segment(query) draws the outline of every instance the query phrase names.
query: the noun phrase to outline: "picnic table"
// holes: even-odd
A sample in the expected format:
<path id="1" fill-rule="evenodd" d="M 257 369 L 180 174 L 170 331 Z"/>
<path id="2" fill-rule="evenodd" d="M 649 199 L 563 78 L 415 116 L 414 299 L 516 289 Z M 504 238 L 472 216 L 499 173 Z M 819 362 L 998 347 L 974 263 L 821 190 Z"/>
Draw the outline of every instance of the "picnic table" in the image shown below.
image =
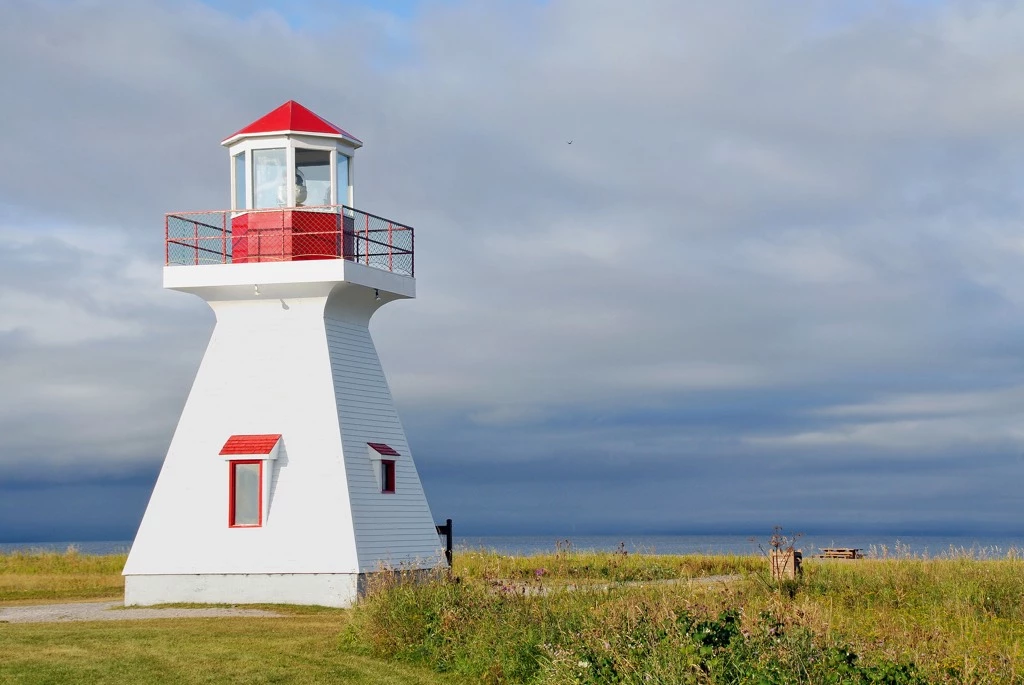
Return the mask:
<path id="1" fill-rule="evenodd" d="M 822 553 L 818 558 L 829 559 L 857 559 L 862 558 L 862 548 L 821 548 Z"/>

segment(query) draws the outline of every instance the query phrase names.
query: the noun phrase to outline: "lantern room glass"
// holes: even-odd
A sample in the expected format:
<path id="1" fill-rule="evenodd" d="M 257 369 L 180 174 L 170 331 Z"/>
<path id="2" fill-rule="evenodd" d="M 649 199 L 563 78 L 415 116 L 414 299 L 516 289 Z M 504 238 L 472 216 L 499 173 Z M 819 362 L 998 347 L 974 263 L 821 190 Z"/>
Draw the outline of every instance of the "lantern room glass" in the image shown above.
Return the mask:
<path id="1" fill-rule="evenodd" d="M 337 181 L 336 204 L 345 205 L 349 205 L 349 157 L 338 152 L 337 157 Z"/>
<path id="2" fill-rule="evenodd" d="M 296 177 L 296 206 L 309 206 L 328 205 L 332 204 L 330 164 L 330 151 L 296 148 L 295 153 Z M 300 192 L 300 187 L 304 187 L 304 192 Z"/>
<path id="3" fill-rule="evenodd" d="M 248 208 L 246 193 L 246 172 L 245 153 L 243 152 L 234 156 L 234 209 L 239 210 Z"/>
<path id="4" fill-rule="evenodd" d="M 286 166 L 286 148 L 273 148 L 252 150 L 254 209 L 262 209 L 279 207 L 287 205 Z"/>

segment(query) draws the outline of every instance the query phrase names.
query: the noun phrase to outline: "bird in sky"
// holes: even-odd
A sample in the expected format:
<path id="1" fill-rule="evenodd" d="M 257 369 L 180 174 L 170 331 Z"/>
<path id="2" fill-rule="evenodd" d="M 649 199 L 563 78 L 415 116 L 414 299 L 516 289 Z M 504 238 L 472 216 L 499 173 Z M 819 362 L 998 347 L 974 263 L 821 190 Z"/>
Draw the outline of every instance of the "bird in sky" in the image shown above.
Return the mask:
<path id="1" fill-rule="evenodd" d="M 567 141 L 567 144 L 571 145 L 573 142 L 573 140 L 572 139 Z"/>

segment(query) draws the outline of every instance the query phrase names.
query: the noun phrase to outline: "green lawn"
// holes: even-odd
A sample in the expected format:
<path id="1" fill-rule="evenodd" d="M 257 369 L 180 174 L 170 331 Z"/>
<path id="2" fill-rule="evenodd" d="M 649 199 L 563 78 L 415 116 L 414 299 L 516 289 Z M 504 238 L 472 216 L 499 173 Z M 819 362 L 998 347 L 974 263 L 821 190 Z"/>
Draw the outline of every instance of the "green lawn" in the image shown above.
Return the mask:
<path id="1" fill-rule="evenodd" d="M 258 683 L 327 683 L 429 685 L 462 681 L 439 675 L 428 669 L 346 652 L 339 647 L 339 636 L 347 619 L 347 611 L 296 612 L 283 618 L 222 618 L 70 623 L 0 625 L 0 683 L 214 683 L 235 682 Z"/>
<path id="2" fill-rule="evenodd" d="M 349 653 L 340 646 L 340 636 L 351 612 L 321 608 L 267 607 L 288 614 L 282 618 L 218 618 L 42 624 L 0 624 L 0 683 L 212 683 L 235 682 L 270 683 L 434 684 L 460 682 L 418 666 L 398 664 L 388 660 Z M 123 599 L 123 555 L 84 555 L 72 550 L 63 553 L 43 552 L 18 552 L 0 555 L 0 606 Z"/>

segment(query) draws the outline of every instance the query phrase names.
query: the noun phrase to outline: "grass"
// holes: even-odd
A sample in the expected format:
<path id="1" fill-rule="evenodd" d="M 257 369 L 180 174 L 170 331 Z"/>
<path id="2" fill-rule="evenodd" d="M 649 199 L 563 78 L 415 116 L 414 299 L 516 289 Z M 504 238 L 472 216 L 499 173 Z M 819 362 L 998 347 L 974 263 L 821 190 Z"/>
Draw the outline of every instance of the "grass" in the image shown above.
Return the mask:
<path id="1" fill-rule="evenodd" d="M 338 641 L 351 612 L 321 607 L 261 606 L 286 615 L 280 618 L 216 618 L 45 624 L 0 624 L 0 683 L 213 683 L 228 682 L 287 683 L 404 684 L 435 685 L 454 681 L 420 666 L 398 664 L 369 655 L 343 654 Z M 123 555 L 85 555 L 71 549 L 63 553 L 33 551 L 0 554 L 0 605 L 123 598 Z"/>
<path id="2" fill-rule="evenodd" d="M 0 603 L 7 604 L 112 598 L 123 597 L 124 585 L 121 573 L 128 555 L 92 555 L 80 554 L 73 547 L 64 552 L 34 551 L 19 551 L 0 555 Z"/>
<path id="3" fill-rule="evenodd" d="M 340 653 L 338 637 L 347 619 L 346 612 L 334 610 L 311 613 L 296 613 L 282 618 L 260 619 L 232 618 L 49 624 L 20 624 L 0 625 L 0 683 L 218 683 L 227 682 L 282 683 L 408 684 L 429 685 L 454 682 L 419 666 L 398 664 L 370 656 Z"/>
<path id="4" fill-rule="evenodd" d="M 577 683 L 840 683 L 947 684 L 1024 683 L 1024 563 L 1014 551 L 1000 557 L 955 551 L 938 558 L 914 557 L 906 552 L 850 562 L 806 561 L 803 580 L 780 585 L 767 579 L 767 561 L 759 557 L 683 556 L 580 552 L 563 546 L 553 554 L 519 558 L 474 550 L 457 554 L 453 576 L 441 575 L 429 583 L 399 584 L 380 576 L 369 597 L 353 610 L 281 607 L 282 619 L 173 619 L 145 622 L 0 625 L 0 682 L 210 682 L 245 680 L 260 682 L 426 683 L 459 682 L 552 684 Z M 120 594 L 122 557 L 93 557 L 67 552 L 0 555 L 0 599 L 9 604 L 37 596 L 68 600 Z M 725 575 L 740 576 L 736 581 L 704 583 L 651 582 Z"/>
<path id="5" fill-rule="evenodd" d="M 753 556 L 725 555 L 675 555 L 629 554 L 622 550 L 613 553 L 577 551 L 567 545 L 561 545 L 555 553 L 524 556 L 505 555 L 483 550 L 464 550 L 455 555 L 453 571 L 457 576 L 470 579 L 524 581 L 570 582 L 590 581 L 627 582 L 684 579 L 721 575 L 748 574 L 763 567 L 763 560 Z"/>
<path id="6" fill-rule="evenodd" d="M 928 667 L 924 669 L 938 682 L 1024 682 L 1024 562 L 1011 553 L 1007 558 L 982 560 L 966 558 L 864 560 L 851 564 L 814 564 L 809 567 L 803 588 L 792 603 L 794 611 L 803 611 L 803 621 L 819 632 L 841 635 L 861 650 L 893 658 L 904 656 Z"/>
<path id="7" fill-rule="evenodd" d="M 458 583 L 441 580 L 423 586 L 382 584 L 355 611 L 345 636 L 349 649 L 386 659 L 422 665 L 488 683 L 648 683 L 1024 683 L 1024 563 L 1012 553 L 1003 559 L 945 558 L 895 558 L 841 562 L 808 561 L 802 581 L 780 584 L 768 580 L 766 560 L 677 560 L 639 555 L 629 560 L 602 555 L 566 553 L 552 557 L 507 558 L 490 555 L 466 559 Z M 682 575 L 702 570 L 712 574 L 760 567 L 734 583 L 656 583 L 645 586 L 611 583 L 590 590 L 564 591 L 564 579 L 597 578 L 629 580 L 646 575 L 658 579 L 673 575 L 669 566 Z M 546 568 L 545 574 L 526 574 L 529 569 Z"/>

